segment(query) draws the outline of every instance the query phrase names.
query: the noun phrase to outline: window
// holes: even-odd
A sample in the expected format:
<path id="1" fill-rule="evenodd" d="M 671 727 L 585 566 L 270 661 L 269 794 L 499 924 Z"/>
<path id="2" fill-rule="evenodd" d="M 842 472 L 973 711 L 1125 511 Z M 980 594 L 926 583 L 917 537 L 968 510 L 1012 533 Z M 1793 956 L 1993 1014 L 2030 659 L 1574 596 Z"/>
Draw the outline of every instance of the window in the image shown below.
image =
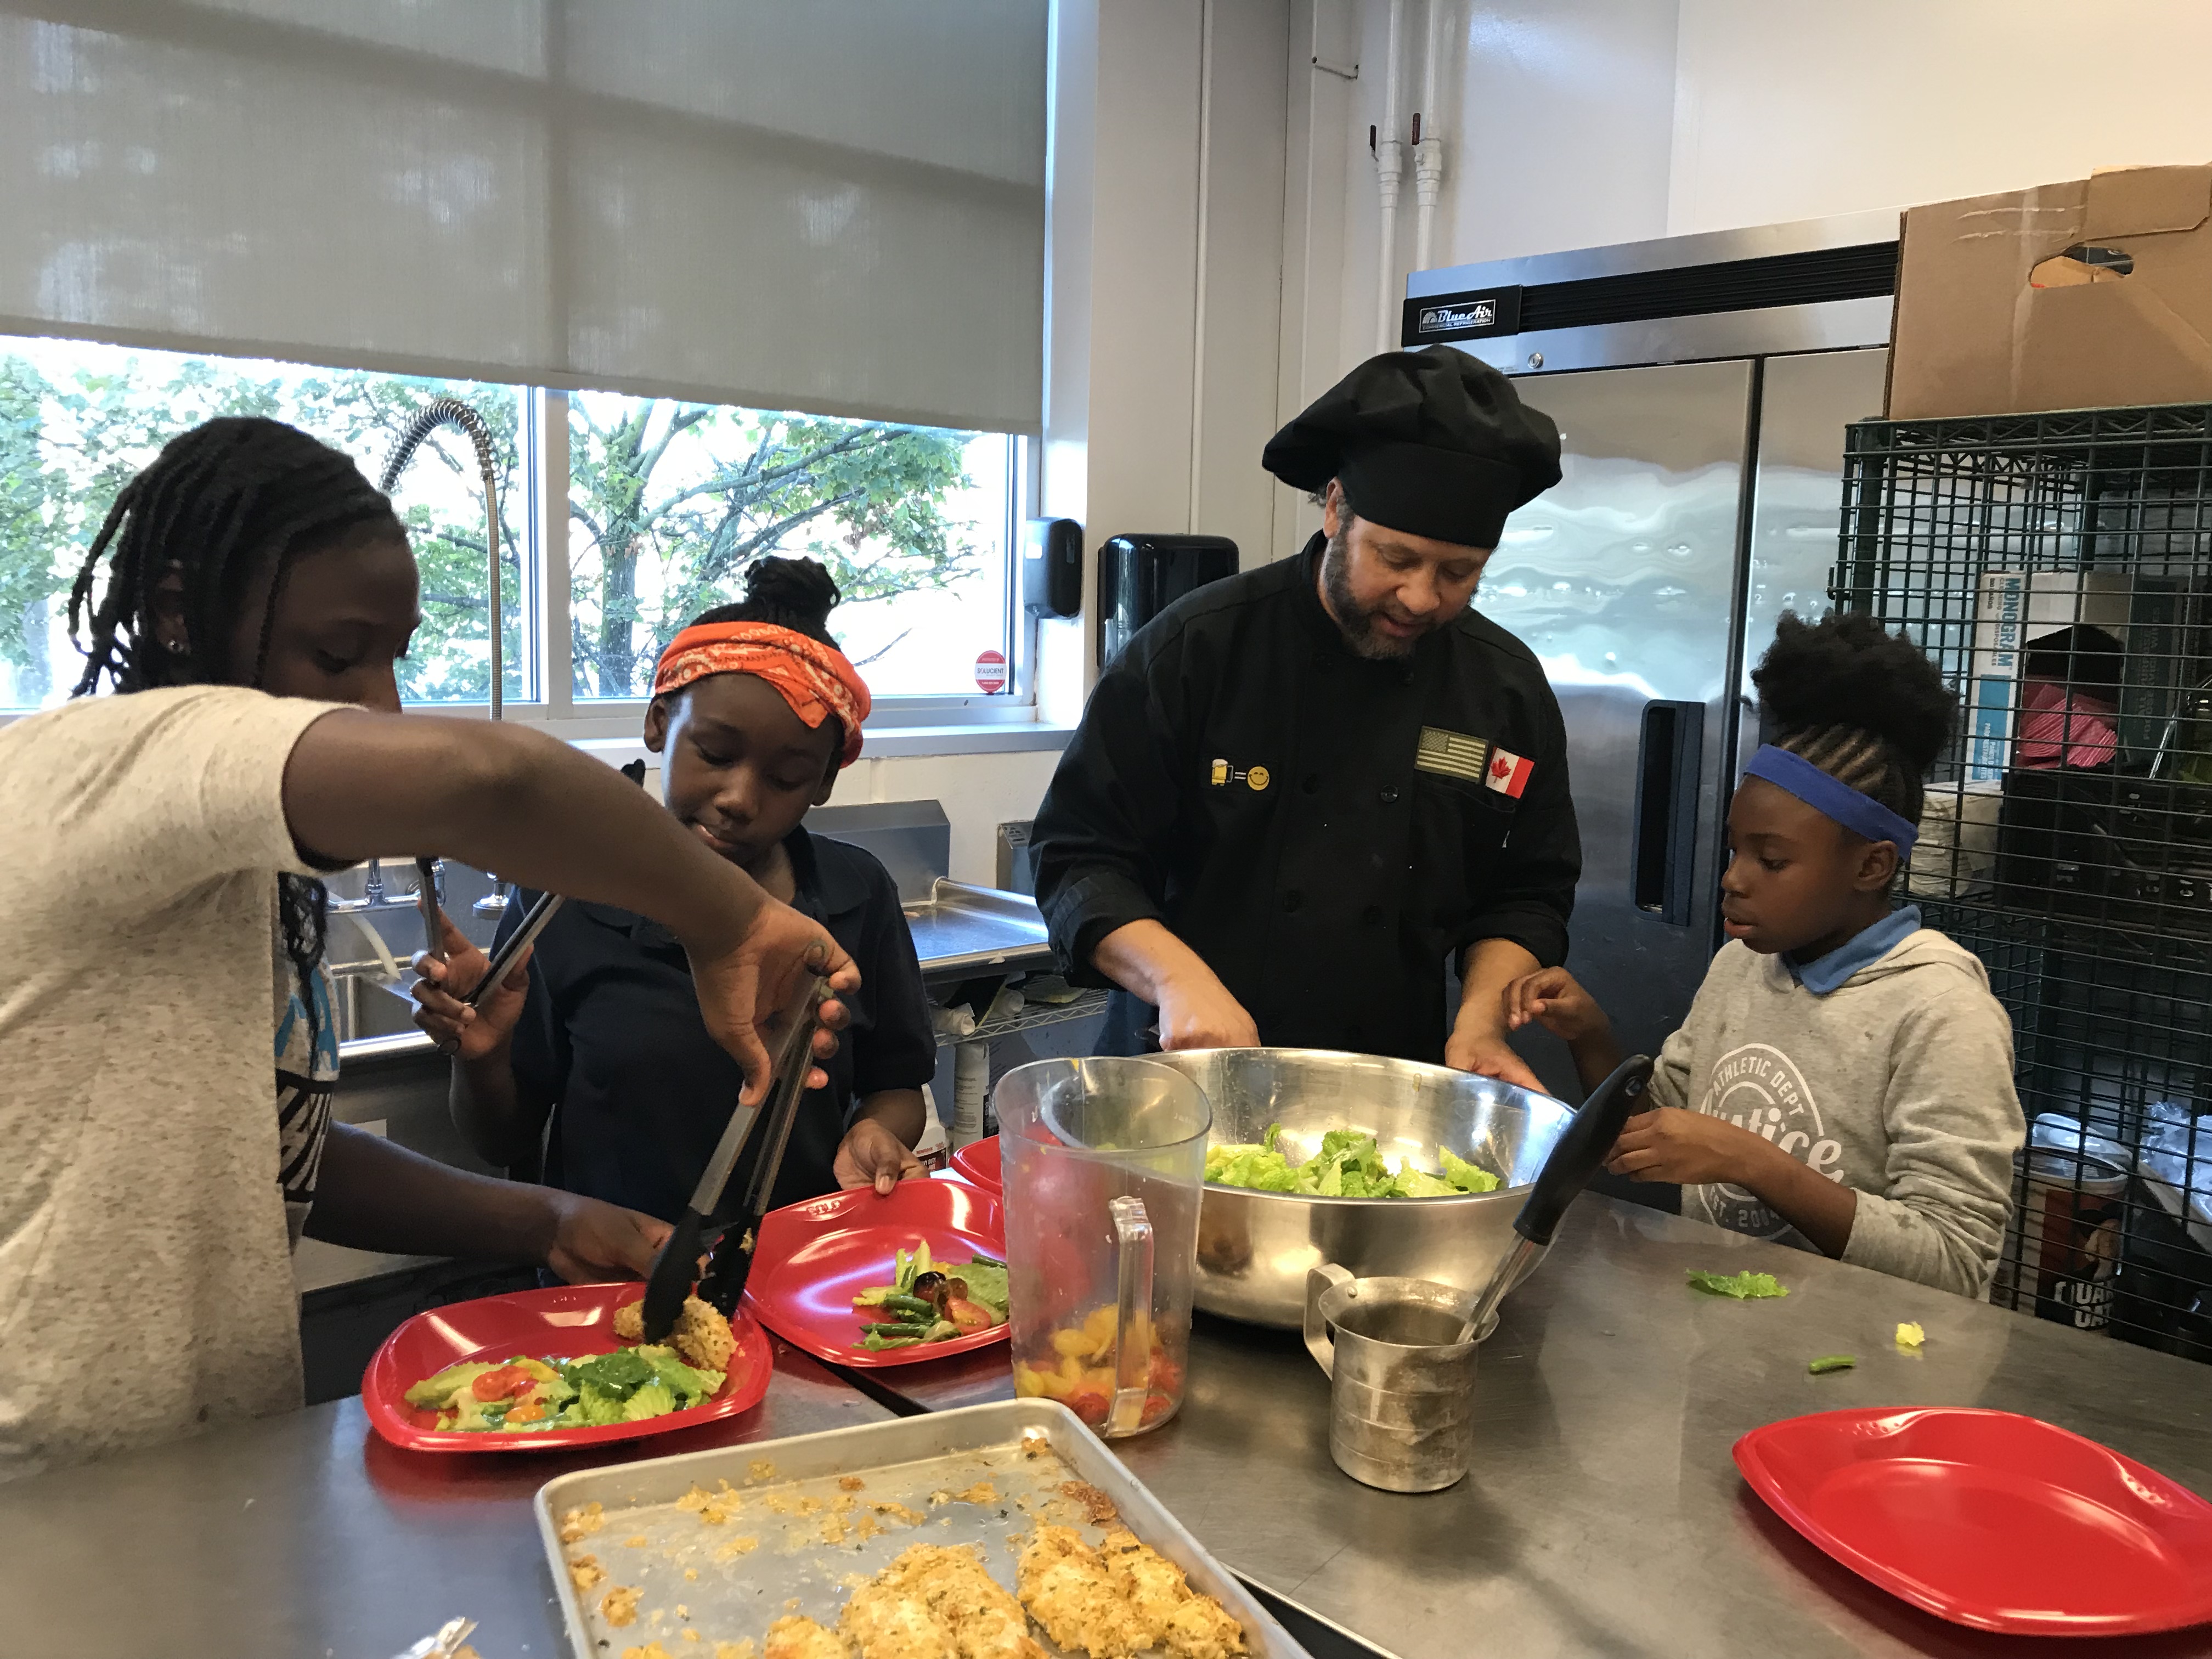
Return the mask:
<path id="1" fill-rule="evenodd" d="M 453 396 L 480 412 L 494 436 L 501 519 L 503 696 L 518 717 L 549 720 L 614 713 L 609 703 L 646 697 L 658 651 L 693 615 L 742 596 L 745 566 L 764 554 L 812 556 L 827 564 L 844 596 L 830 625 L 878 697 L 878 721 L 938 720 L 1019 712 L 1012 559 L 1024 447 L 1012 437 L 592 392 L 532 396 L 522 388 L 26 337 L 0 340 L 0 711 L 47 707 L 68 696 L 82 670 L 65 623 L 70 586 L 118 488 L 173 435 L 220 414 L 259 414 L 289 422 L 353 455 L 374 480 L 411 418 L 434 397 Z M 402 669 L 402 696 L 411 703 L 467 707 L 487 700 L 489 660 L 483 496 L 475 453 L 465 436 L 448 425 L 419 447 L 393 491 L 422 569 L 423 625 Z M 552 503 L 565 507 L 567 536 L 537 537 Z M 543 422 L 565 428 L 566 443 L 545 443 Z"/>
<path id="2" fill-rule="evenodd" d="M 285 421 L 355 456 L 373 480 L 415 412 L 440 394 L 459 398 L 480 411 L 494 434 L 502 485 L 506 696 L 523 697 L 528 665 L 520 625 L 522 544 L 515 534 L 521 400 L 514 387 L 313 368 L 272 362 L 209 357 L 52 340 L 0 340 L 0 708 L 34 708 L 65 699 L 83 666 L 68 635 L 69 592 L 118 489 L 175 434 L 221 415 L 258 415 Z M 426 441 L 400 481 L 393 501 L 410 526 L 422 572 L 423 624 L 401 670 L 402 696 L 421 703 L 483 702 L 489 684 L 483 497 L 473 450 L 449 427 Z"/>
<path id="3" fill-rule="evenodd" d="M 979 658 L 1010 650 L 1007 537 L 1014 483 L 1011 438 L 595 393 L 568 398 L 570 625 L 574 695 L 578 700 L 646 697 L 659 652 L 696 614 L 742 597 L 744 568 L 762 554 L 808 555 L 826 565 L 843 596 L 830 627 L 878 696 L 975 695 Z"/>

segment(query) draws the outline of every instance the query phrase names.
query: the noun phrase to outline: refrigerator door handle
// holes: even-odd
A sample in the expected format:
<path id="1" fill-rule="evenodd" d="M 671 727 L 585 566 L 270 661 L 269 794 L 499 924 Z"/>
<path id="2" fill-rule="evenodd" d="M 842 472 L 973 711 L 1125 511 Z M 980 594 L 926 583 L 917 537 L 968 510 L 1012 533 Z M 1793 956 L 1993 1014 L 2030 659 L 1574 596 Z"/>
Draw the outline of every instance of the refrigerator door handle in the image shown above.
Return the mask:
<path id="1" fill-rule="evenodd" d="M 1632 902 L 1671 925 L 1689 926 L 1692 919 L 1705 705 L 1699 702 L 1655 700 L 1645 705 L 1642 718 L 1631 864 Z"/>

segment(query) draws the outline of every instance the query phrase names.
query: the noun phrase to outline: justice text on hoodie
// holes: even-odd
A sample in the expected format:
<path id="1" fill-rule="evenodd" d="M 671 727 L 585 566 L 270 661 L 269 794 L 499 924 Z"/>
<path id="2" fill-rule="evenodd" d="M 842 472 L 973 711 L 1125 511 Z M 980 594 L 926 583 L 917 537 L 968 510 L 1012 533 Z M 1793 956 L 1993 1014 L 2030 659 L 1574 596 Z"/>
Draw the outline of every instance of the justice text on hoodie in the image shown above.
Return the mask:
<path id="1" fill-rule="evenodd" d="M 1784 961 L 1732 941 L 1716 957 L 1684 1024 L 1664 1044 L 1650 1091 L 1654 1105 L 1695 1109 L 1750 1129 L 1860 1197 L 1844 1261 L 1973 1297 L 1985 1297 L 2001 1248 L 2010 1199 L 2014 1156 L 2024 1141 L 2024 1119 L 2014 1086 L 2010 1023 L 1977 957 L 1939 932 L 1920 928 L 1824 995 L 1806 988 Z M 1754 1194 L 1731 1184 L 1685 1187 L 1683 1214 L 1809 1250 L 1810 1243 Z"/>

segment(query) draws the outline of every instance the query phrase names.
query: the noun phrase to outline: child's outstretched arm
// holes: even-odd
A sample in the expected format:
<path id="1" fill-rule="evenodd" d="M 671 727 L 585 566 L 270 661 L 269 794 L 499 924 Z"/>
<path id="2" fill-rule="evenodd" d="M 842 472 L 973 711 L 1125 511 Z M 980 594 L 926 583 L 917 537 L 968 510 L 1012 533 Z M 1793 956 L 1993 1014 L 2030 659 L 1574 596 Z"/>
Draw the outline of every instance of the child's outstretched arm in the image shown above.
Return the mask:
<path id="1" fill-rule="evenodd" d="M 1623 1056 L 1607 1016 L 1583 987 L 1564 968 L 1547 968 L 1512 981 L 1503 993 L 1505 1030 L 1516 1031 L 1533 1021 L 1568 1042 L 1585 1091 L 1594 1088 L 1620 1066 Z"/>

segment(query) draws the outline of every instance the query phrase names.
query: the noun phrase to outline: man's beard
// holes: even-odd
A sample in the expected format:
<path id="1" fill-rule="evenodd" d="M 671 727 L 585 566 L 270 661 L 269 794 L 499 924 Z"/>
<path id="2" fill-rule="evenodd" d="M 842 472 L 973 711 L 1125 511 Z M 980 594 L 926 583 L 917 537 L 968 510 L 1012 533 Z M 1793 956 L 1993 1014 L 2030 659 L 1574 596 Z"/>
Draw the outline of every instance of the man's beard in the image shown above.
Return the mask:
<path id="1" fill-rule="evenodd" d="M 1396 639 L 1378 630 L 1374 624 L 1377 610 L 1361 607 L 1353 592 L 1349 577 L 1346 530 L 1327 541 L 1322 558 L 1321 578 L 1328 609 L 1348 647 L 1355 654 L 1368 660 L 1388 661 L 1402 660 L 1411 656 L 1428 630 L 1412 638 Z"/>

